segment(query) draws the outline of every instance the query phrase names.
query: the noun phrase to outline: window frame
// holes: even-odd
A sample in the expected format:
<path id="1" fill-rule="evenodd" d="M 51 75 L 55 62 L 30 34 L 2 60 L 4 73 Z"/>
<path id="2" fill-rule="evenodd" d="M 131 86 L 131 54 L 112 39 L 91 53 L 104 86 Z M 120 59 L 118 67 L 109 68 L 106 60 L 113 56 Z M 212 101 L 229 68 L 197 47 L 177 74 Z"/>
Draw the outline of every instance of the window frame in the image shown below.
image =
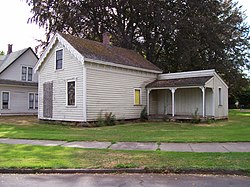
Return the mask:
<path id="1" fill-rule="evenodd" d="M 4 110 L 9 110 L 10 108 L 10 91 L 2 91 L 1 94 L 1 109 Z M 4 93 L 8 93 L 8 108 L 3 108 L 3 95 Z"/>
<path id="2" fill-rule="evenodd" d="M 27 81 L 31 81 L 32 81 L 33 77 L 33 68 L 31 67 L 27 67 Z M 31 68 L 31 79 L 29 80 L 29 74 L 30 76 L 29 71 Z"/>
<path id="3" fill-rule="evenodd" d="M 76 79 L 70 79 L 66 81 L 66 107 L 76 107 L 76 85 L 77 87 Z M 68 95 L 68 83 L 70 82 L 74 82 L 75 84 L 74 96 L 75 102 L 74 100 L 74 105 L 69 105 L 68 98 L 69 98 Z"/>
<path id="4" fill-rule="evenodd" d="M 34 92 L 29 92 L 28 95 L 28 109 L 31 110 L 35 110 L 33 109 L 37 110 L 38 108 L 38 93 Z M 33 96 L 33 107 L 30 107 L 30 97 L 31 93 Z M 37 96 L 37 108 L 36 105 L 36 94 Z"/>
<path id="5" fill-rule="evenodd" d="M 222 87 L 218 87 L 218 106 L 223 106 L 223 102 L 221 101 L 223 101 L 222 96 L 223 98 L 222 93 Z"/>
<path id="6" fill-rule="evenodd" d="M 55 71 L 58 71 L 63 70 L 64 55 L 64 49 L 62 48 L 58 48 L 60 49 L 56 49 L 55 52 Z M 61 69 L 57 68 L 57 53 L 58 51 L 62 51 L 62 57 L 61 62 L 62 60 L 61 64 L 61 68 L 59 68 Z"/>
<path id="7" fill-rule="evenodd" d="M 33 67 L 32 66 L 22 65 L 21 68 L 21 81 L 26 81 L 31 82 L 33 81 Z M 25 68 L 25 73 L 26 71 L 25 76 L 25 80 L 23 78 L 23 68 Z M 29 80 L 29 74 L 30 76 L 29 72 L 29 68 L 30 69 L 32 70 L 31 73 L 31 80 Z"/>
<path id="8" fill-rule="evenodd" d="M 142 104 L 142 99 L 141 88 L 134 88 L 134 106 L 141 106 Z M 136 103 L 136 91 L 139 90 L 139 95 L 140 93 L 139 97 L 140 101 L 139 99 L 139 104 Z"/>

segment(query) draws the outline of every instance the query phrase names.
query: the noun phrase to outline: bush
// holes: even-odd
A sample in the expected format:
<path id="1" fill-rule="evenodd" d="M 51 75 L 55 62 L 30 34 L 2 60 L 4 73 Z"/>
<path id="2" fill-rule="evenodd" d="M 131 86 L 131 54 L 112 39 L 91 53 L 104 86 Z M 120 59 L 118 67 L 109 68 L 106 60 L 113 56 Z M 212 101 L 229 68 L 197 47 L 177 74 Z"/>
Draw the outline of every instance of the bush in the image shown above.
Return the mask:
<path id="1" fill-rule="evenodd" d="M 201 120 L 199 114 L 198 113 L 198 109 L 197 107 L 194 114 L 192 114 L 191 124 L 192 123 L 196 123 L 196 124 L 200 123 Z"/>
<path id="2" fill-rule="evenodd" d="M 141 112 L 140 117 L 141 122 L 142 121 L 147 121 L 148 119 L 147 110 L 145 106 Z"/>
<path id="3" fill-rule="evenodd" d="M 110 113 L 106 112 L 104 116 L 104 117 L 103 119 L 102 112 L 103 111 L 101 111 L 97 119 L 96 124 L 98 126 L 108 126 L 115 125 L 116 123 L 116 117 L 111 111 Z"/>
<path id="4" fill-rule="evenodd" d="M 116 117 L 113 113 L 112 115 L 112 112 L 108 113 L 105 113 L 105 117 L 104 122 L 105 125 L 111 126 L 116 124 Z"/>

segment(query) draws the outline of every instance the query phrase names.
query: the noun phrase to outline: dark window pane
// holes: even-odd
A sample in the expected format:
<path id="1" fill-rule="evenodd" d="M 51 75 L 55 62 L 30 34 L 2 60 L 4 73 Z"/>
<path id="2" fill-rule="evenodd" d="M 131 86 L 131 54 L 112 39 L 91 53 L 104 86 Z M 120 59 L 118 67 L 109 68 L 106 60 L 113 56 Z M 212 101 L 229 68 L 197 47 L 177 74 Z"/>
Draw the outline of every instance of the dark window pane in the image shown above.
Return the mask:
<path id="1" fill-rule="evenodd" d="M 29 109 L 33 109 L 34 107 L 34 95 L 35 94 L 31 93 L 29 95 Z"/>
<path id="2" fill-rule="evenodd" d="M 28 70 L 28 81 L 32 81 L 32 79 L 33 69 L 29 67 Z"/>
<path id="3" fill-rule="evenodd" d="M 59 50 L 57 51 L 56 52 L 56 69 L 62 69 L 62 65 L 63 55 L 63 50 Z"/>
<path id="4" fill-rule="evenodd" d="M 38 94 L 35 94 L 35 109 L 38 109 Z"/>
<path id="5" fill-rule="evenodd" d="M 7 92 L 3 92 L 2 95 L 2 108 L 4 109 L 8 109 L 9 107 L 9 93 Z"/>
<path id="6" fill-rule="evenodd" d="M 71 81 L 73 82 L 68 82 L 68 105 L 75 105 L 75 81 Z"/>
<path id="7" fill-rule="evenodd" d="M 27 69 L 27 67 L 22 67 L 22 80 L 25 81 L 26 81 Z"/>

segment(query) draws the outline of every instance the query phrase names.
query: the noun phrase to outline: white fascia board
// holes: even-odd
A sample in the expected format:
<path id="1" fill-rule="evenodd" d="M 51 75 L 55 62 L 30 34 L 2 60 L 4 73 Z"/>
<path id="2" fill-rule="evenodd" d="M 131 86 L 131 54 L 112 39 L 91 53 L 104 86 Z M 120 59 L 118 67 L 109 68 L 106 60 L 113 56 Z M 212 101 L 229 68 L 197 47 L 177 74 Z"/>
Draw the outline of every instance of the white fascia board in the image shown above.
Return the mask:
<path id="1" fill-rule="evenodd" d="M 205 70 L 195 71 L 191 71 L 175 73 L 170 73 L 162 74 L 158 76 L 158 80 L 172 79 L 185 78 L 197 77 L 210 76 L 214 76 L 215 70 L 213 69 L 209 70 Z"/>
<path id="2" fill-rule="evenodd" d="M 87 62 L 90 62 L 104 65 L 118 67 L 126 69 L 136 70 L 138 71 L 142 71 L 146 72 L 159 74 L 163 72 L 162 71 L 152 70 L 150 70 L 142 68 L 130 66 L 119 64 L 111 62 L 102 61 L 100 60 L 96 60 L 88 58 L 85 58 L 86 63 Z"/>
<path id="3" fill-rule="evenodd" d="M 34 69 L 36 74 L 36 72 L 37 72 L 47 56 L 53 47 L 53 46 L 56 42 L 58 40 L 63 46 L 65 48 L 75 57 L 80 61 L 80 63 L 84 64 L 84 56 L 79 53 L 72 45 L 68 42 L 58 33 L 56 33 L 53 37 L 49 44 L 40 58 L 36 65 Z"/>

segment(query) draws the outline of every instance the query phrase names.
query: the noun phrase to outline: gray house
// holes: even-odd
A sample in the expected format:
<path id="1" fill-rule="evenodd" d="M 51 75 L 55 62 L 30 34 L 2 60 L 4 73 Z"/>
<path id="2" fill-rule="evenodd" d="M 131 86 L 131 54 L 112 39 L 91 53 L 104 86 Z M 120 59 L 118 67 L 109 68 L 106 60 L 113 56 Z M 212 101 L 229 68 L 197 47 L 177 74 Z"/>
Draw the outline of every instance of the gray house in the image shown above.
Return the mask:
<path id="1" fill-rule="evenodd" d="M 103 43 L 88 40 L 61 33 L 57 33 L 52 39 L 50 43 L 36 65 L 35 70 L 38 74 L 39 78 L 39 88 L 38 86 L 39 100 L 38 115 L 39 119 L 66 121 L 78 121 L 82 122 L 91 121 L 95 121 L 101 113 L 111 112 L 115 114 L 118 119 L 132 119 L 139 118 L 142 110 L 146 106 L 149 115 L 154 116 L 168 115 L 175 117 L 182 115 L 192 115 L 198 107 L 199 116 L 206 117 L 227 118 L 227 86 L 217 74 L 213 70 L 193 72 L 188 72 L 176 74 L 162 74 L 162 71 L 157 67 L 132 50 L 117 47 L 110 45 L 109 37 L 104 34 Z"/>
<path id="2" fill-rule="evenodd" d="M 38 106 L 38 84 L 37 75 L 34 75 L 33 69 L 38 59 L 36 55 L 31 48 L 26 48 L 12 53 L 12 45 L 8 45 L 8 51 L 6 55 L 0 55 L 0 98 L 1 102 L 0 109 L 0 115 L 24 115 L 37 114 Z"/>

